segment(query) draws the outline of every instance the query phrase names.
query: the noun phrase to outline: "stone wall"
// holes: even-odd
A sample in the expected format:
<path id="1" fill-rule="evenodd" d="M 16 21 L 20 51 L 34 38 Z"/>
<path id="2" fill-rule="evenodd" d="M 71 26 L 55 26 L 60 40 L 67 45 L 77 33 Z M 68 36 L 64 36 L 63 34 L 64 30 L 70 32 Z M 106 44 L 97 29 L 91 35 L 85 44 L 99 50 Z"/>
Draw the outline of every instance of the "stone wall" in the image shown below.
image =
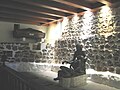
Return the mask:
<path id="1" fill-rule="evenodd" d="M 56 41 L 55 44 L 55 60 L 60 63 L 64 60 L 68 60 L 68 61 L 72 59 L 74 51 L 75 51 L 75 44 L 78 43 L 82 43 L 84 47 L 85 52 L 88 59 L 87 62 L 91 68 L 92 68 L 99 71 L 108 71 L 115 72 L 116 67 L 120 67 L 120 27 L 120 7 L 113 8 L 105 7 L 103 8 L 105 9 L 100 9 L 100 10 L 94 13 L 90 12 L 86 12 L 83 16 L 79 16 L 76 22 L 74 18 L 73 18 L 69 20 L 69 21 L 65 27 L 63 32 L 62 33 L 62 38 Z M 105 10 L 107 11 L 104 11 Z"/>
<path id="2" fill-rule="evenodd" d="M 7 51 L 8 55 L 9 54 L 10 58 L 14 59 L 13 61 L 21 62 L 19 61 L 26 62 L 39 62 L 46 63 L 44 62 L 51 63 L 60 63 L 65 60 L 69 61 L 70 60 L 74 57 L 73 56 L 75 49 L 75 45 L 78 43 L 82 43 L 85 51 L 86 52 L 87 62 L 88 67 L 90 67 L 98 71 L 107 71 L 120 73 L 120 69 L 116 69 L 120 67 L 120 21 L 120 7 L 111 8 L 107 7 L 105 8 L 100 10 L 94 13 L 90 12 L 85 12 L 84 15 L 80 16 L 77 17 L 77 19 L 74 17 L 70 19 L 69 20 L 62 33 L 61 39 L 55 41 L 55 47 L 52 47 L 48 45 L 46 49 L 40 50 L 39 52 L 33 51 L 31 51 L 28 44 L 20 43 L 1 43 L 0 46 L 0 55 L 2 55 L 2 51 Z"/>
<path id="3" fill-rule="evenodd" d="M 44 63 L 51 63 L 53 60 L 53 56 L 52 49 L 48 49 L 51 47 L 47 47 L 46 49 L 38 50 L 31 50 L 31 48 L 29 44 L 30 43 L 18 43 L 12 42 L 14 43 L 10 42 L 4 42 L 0 43 L 0 59 L 3 54 L 4 51 L 7 55 L 7 60 L 10 62 L 32 62 L 41 63 L 39 62 Z"/>

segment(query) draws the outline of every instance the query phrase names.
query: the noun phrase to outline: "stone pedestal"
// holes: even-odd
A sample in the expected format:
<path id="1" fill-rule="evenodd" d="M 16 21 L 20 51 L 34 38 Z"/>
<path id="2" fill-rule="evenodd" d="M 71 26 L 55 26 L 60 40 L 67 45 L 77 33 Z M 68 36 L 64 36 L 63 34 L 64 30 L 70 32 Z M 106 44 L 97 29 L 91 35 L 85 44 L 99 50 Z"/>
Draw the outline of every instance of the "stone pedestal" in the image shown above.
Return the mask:
<path id="1" fill-rule="evenodd" d="M 67 78 L 61 78 L 59 81 L 60 86 L 68 88 L 70 87 L 74 87 L 86 85 L 87 83 L 86 84 L 87 79 L 87 75 L 80 75 L 82 76 L 78 76 Z"/>

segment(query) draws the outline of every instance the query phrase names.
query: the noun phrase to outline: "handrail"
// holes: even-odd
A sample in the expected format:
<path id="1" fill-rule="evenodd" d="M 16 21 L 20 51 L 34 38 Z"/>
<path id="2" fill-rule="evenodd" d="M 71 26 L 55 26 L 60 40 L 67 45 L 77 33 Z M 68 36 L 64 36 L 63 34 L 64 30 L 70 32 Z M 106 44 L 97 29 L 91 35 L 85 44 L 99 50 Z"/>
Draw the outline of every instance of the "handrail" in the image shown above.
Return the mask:
<path id="1" fill-rule="evenodd" d="M 26 78 L 20 73 L 6 66 L 2 66 L 1 65 L 0 70 L 2 70 L 2 73 L 0 73 L 1 74 L 3 74 L 2 77 L 3 79 L 4 77 L 4 83 L 6 84 L 7 82 L 8 85 L 12 85 L 8 87 L 7 90 L 37 90 L 37 88 L 30 83 L 27 79 L 28 78 Z M 1 80 L 0 82 L 2 83 Z M 14 82 L 11 82 L 12 81 Z"/>

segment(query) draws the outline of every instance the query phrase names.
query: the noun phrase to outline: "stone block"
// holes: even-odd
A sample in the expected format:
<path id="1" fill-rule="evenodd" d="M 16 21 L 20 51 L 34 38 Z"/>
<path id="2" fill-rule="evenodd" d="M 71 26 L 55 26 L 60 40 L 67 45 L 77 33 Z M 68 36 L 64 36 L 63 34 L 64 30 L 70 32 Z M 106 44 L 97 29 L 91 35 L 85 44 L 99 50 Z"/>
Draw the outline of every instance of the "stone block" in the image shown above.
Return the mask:
<path id="1" fill-rule="evenodd" d="M 61 78 L 59 81 L 60 86 L 64 87 L 69 88 L 71 84 L 71 78 Z"/>
<path id="2" fill-rule="evenodd" d="M 66 78 L 61 78 L 59 81 L 60 86 L 68 88 L 73 87 L 82 86 L 87 84 L 87 75 L 80 75 L 82 76 L 78 76 Z"/>
<path id="3" fill-rule="evenodd" d="M 114 72 L 114 67 L 110 66 L 112 67 L 109 67 L 108 71 L 110 72 Z"/>
<path id="4" fill-rule="evenodd" d="M 116 73 L 119 74 L 120 74 L 120 67 L 116 67 Z"/>

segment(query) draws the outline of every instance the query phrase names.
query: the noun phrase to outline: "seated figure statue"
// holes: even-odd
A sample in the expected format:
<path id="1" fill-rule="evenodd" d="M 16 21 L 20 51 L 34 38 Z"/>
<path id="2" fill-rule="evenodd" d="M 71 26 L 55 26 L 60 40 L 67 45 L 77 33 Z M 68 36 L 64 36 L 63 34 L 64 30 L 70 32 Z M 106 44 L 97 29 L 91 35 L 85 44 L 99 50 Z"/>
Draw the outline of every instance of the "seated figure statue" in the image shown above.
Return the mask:
<path id="1" fill-rule="evenodd" d="M 85 68 L 85 64 L 86 60 L 85 57 L 85 53 L 86 52 L 82 51 L 82 45 L 77 44 L 76 47 L 76 51 L 74 52 L 74 56 L 72 60 L 70 62 L 66 61 L 62 62 L 64 64 L 65 63 L 69 63 L 70 64 L 70 68 L 64 66 L 60 66 L 60 69 L 62 69 L 58 71 L 58 77 L 56 78 L 54 78 L 54 80 L 58 80 L 63 77 L 70 77 L 75 76 L 82 75 L 86 74 Z"/>

